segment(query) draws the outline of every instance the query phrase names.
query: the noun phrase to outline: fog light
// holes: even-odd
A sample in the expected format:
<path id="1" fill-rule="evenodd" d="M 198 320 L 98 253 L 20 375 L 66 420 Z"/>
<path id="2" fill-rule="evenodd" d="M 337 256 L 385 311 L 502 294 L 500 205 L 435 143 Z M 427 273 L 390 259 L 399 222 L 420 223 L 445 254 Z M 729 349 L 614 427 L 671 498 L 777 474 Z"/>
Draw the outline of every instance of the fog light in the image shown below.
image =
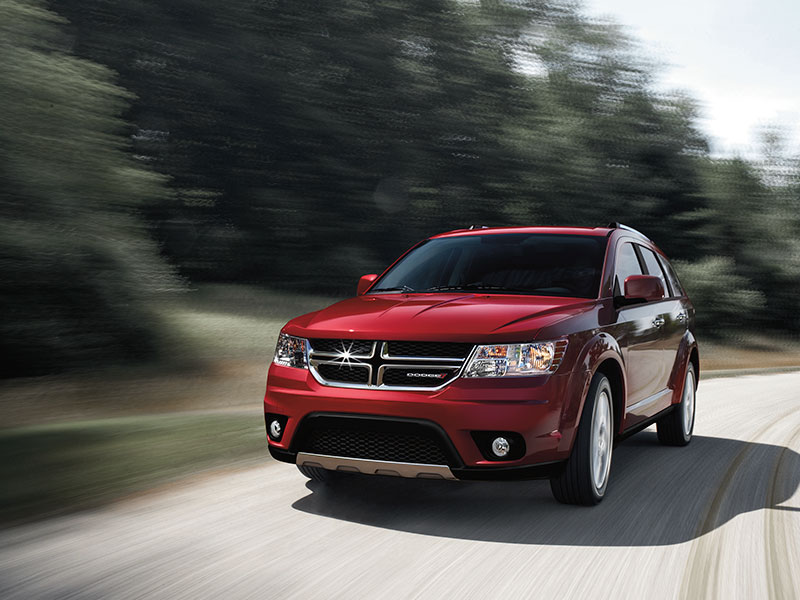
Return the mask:
<path id="1" fill-rule="evenodd" d="M 491 445 L 493 453 L 498 457 L 504 457 L 508 454 L 510 449 L 510 445 L 507 439 L 503 437 L 498 437 L 493 440 Z"/>
<path id="2" fill-rule="evenodd" d="M 269 432 L 271 437 L 276 440 L 280 439 L 282 431 L 281 423 L 277 420 L 272 420 L 269 426 Z"/>

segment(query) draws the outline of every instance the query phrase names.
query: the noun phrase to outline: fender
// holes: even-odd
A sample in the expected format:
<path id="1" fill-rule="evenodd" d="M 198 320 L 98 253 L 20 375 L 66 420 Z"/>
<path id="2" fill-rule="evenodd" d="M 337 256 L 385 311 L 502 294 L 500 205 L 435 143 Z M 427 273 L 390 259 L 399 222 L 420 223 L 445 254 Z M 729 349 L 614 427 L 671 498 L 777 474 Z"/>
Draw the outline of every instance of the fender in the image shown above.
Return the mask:
<path id="1" fill-rule="evenodd" d="M 687 329 L 682 337 L 670 377 L 668 387 L 673 390 L 671 403 L 676 404 L 680 403 L 682 396 L 686 373 L 691 355 L 698 347 L 695 337 L 691 331 Z M 698 362 L 695 375 L 699 382 L 699 350 L 698 352 Z"/>
<path id="2" fill-rule="evenodd" d="M 622 392 L 623 396 L 618 406 L 624 407 L 624 400 L 627 387 L 626 375 L 620 347 L 616 339 L 607 333 L 600 331 L 581 345 L 579 356 L 575 358 L 573 369 L 568 386 L 568 392 L 563 405 L 560 421 L 560 430 L 562 437 L 559 447 L 559 451 L 571 452 L 572 447 L 580 418 L 582 414 L 591 381 L 600 365 L 607 360 L 613 360 L 619 368 L 621 374 Z M 572 338 L 571 343 L 579 342 L 579 339 Z M 619 425 L 621 425 L 621 415 L 617 415 Z"/>

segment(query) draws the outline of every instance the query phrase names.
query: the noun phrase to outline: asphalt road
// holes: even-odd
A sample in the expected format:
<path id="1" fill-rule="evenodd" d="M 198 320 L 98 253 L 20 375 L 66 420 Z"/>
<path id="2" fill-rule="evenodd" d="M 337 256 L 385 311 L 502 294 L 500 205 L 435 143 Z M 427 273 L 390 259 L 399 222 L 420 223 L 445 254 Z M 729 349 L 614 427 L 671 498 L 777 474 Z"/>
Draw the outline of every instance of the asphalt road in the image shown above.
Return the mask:
<path id="1" fill-rule="evenodd" d="M 652 429 L 636 435 L 614 450 L 609 496 L 594 508 L 561 506 L 551 499 L 547 482 L 479 483 L 397 480 L 389 478 L 354 478 L 339 488 L 327 490 L 308 483 L 294 467 L 265 460 L 264 467 L 201 478 L 96 510 L 0 532 L 0 598 L 302 598 L 593 598 L 800 598 L 800 373 L 702 381 L 699 388 L 696 436 L 688 448 L 661 448 Z"/>

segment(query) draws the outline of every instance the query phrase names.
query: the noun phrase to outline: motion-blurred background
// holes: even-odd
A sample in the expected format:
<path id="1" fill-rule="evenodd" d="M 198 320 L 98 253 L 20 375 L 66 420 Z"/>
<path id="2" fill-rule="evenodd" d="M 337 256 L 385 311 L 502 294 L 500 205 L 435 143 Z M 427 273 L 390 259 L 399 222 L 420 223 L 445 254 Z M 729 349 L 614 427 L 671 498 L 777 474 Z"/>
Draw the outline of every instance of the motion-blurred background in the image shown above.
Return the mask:
<path id="1" fill-rule="evenodd" d="M 790 128 L 750 110 L 751 144 L 733 148 L 708 133 L 709 106 L 696 101 L 692 90 L 673 91 L 659 78 L 674 57 L 634 36 L 629 29 L 593 15 L 606 5 L 546 0 L 309 1 L 305 0 L 0 0 L 0 314 L 0 389 L 2 473 L 0 520 L 7 521 L 91 505 L 196 469 L 266 460 L 258 404 L 278 328 L 289 318 L 354 293 L 358 275 L 382 271 L 399 253 L 426 235 L 470 225 L 565 224 L 595 226 L 618 220 L 645 232 L 672 258 L 696 307 L 704 370 L 800 365 L 800 163 Z M 789 41 L 751 38 L 785 62 Z M 683 44 L 710 33 L 691 29 L 676 43 Z M 742 95 L 754 75 L 753 64 L 742 71 Z M 721 16 L 728 4 L 714 2 Z"/>

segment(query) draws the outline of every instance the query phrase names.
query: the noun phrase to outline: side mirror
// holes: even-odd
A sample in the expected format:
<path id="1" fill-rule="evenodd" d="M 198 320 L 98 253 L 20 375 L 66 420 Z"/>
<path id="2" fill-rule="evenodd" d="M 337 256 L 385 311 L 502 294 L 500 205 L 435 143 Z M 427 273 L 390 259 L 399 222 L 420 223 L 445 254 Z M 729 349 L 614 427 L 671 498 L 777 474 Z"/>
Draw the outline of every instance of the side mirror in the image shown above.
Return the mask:
<path id="1" fill-rule="evenodd" d="M 359 280 L 357 290 L 357 295 L 363 295 L 377 278 L 379 276 L 376 274 L 368 274 L 362 276 Z"/>
<path id="2" fill-rule="evenodd" d="M 624 282 L 624 304 L 630 304 L 655 301 L 664 298 L 664 288 L 662 282 L 658 277 L 650 275 L 633 275 L 626 278 Z"/>

